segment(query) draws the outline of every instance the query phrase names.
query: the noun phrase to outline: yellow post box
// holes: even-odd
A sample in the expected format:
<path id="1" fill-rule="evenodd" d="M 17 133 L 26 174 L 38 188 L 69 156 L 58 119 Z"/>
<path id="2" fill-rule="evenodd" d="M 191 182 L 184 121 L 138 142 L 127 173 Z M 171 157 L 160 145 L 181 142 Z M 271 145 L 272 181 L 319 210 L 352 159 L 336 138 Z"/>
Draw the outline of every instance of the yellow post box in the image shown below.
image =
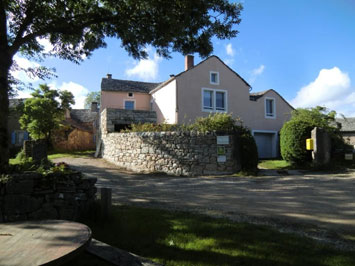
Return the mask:
<path id="1" fill-rule="evenodd" d="M 308 138 L 310 139 L 306 139 L 306 150 L 313 150 L 314 148 L 314 142 L 312 138 Z"/>

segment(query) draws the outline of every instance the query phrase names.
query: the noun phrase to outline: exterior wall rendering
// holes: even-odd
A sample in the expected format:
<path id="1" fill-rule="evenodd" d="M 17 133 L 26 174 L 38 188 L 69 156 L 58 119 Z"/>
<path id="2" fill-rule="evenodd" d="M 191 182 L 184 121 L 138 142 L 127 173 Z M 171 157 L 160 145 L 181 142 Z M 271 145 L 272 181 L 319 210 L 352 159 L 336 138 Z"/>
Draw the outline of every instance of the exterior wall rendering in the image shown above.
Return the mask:
<path id="1" fill-rule="evenodd" d="M 193 122 L 198 117 L 203 117 L 208 116 L 211 112 L 219 110 L 213 110 L 209 111 L 203 108 L 203 90 L 217 91 L 226 92 L 226 111 L 224 112 L 230 113 L 234 116 L 243 118 L 249 111 L 249 86 L 216 57 L 210 57 L 206 61 L 176 77 L 177 82 L 178 108 L 178 124 Z M 211 73 L 218 73 L 219 78 L 218 82 L 211 82 Z M 213 101 L 213 105 L 215 106 L 217 102 Z"/>
<path id="2" fill-rule="evenodd" d="M 100 105 L 101 110 L 105 110 L 103 109 L 108 108 L 127 109 L 124 107 L 126 107 L 125 103 L 126 101 L 130 101 L 134 102 L 134 110 L 141 110 L 150 111 L 150 100 L 151 96 L 148 93 L 132 92 L 131 93 L 132 96 L 129 95 L 129 92 L 120 92 L 106 91 L 102 91 L 101 94 L 101 107 Z"/>
<path id="3" fill-rule="evenodd" d="M 165 86 L 155 92 L 152 93 L 152 110 L 156 112 L 157 114 L 157 122 L 159 123 L 163 123 L 165 122 L 171 124 L 175 124 L 177 123 L 176 114 L 177 109 L 176 102 L 176 80 L 173 80 Z"/>

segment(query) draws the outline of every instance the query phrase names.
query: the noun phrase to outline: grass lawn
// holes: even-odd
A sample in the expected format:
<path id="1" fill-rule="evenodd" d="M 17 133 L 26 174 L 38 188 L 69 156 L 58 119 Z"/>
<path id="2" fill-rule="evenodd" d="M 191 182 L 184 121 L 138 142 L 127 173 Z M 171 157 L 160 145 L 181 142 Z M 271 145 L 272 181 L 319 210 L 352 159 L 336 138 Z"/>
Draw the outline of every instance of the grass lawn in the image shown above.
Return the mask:
<path id="1" fill-rule="evenodd" d="M 67 157 L 78 158 L 92 157 L 95 152 L 96 151 L 90 150 L 86 150 L 88 151 L 53 151 L 48 153 L 48 159 L 50 160 L 54 159 Z M 15 164 L 19 164 L 21 163 L 19 159 L 15 158 L 9 160 L 9 163 L 13 165 Z"/>
<path id="2" fill-rule="evenodd" d="M 94 155 L 95 151 L 91 150 L 86 150 L 88 151 L 54 151 L 49 153 L 48 155 L 48 159 L 52 159 L 68 157 L 75 158 L 84 158 L 91 157 Z"/>
<path id="3" fill-rule="evenodd" d="M 98 220 L 82 220 L 92 229 L 94 238 L 117 247 L 167 265 L 287 265 L 324 265 L 355 265 L 355 253 L 336 250 L 314 241 L 291 234 L 281 233 L 267 227 L 252 225 L 244 223 L 235 223 L 225 219 L 215 219 L 204 216 L 191 214 L 183 212 L 172 212 L 161 210 L 124 206 L 122 207 L 114 206 L 112 219 L 106 222 Z M 91 255 L 83 254 L 74 261 L 65 265 L 85 265 L 89 266 L 96 265 L 105 265 Z"/>
<path id="4" fill-rule="evenodd" d="M 285 161 L 286 160 L 263 160 L 259 162 L 258 167 L 258 168 L 269 169 L 289 169 L 291 168 L 291 164 L 290 163 Z"/>

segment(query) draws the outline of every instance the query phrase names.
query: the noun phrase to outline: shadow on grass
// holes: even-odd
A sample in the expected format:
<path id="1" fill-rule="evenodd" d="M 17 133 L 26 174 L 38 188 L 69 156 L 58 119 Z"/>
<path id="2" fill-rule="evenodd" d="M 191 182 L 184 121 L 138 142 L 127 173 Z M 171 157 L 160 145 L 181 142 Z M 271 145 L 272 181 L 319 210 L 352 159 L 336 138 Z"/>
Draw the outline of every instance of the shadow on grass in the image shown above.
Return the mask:
<path id="1" fill-rule="evenodd" d="M 82 220 L 93 230 L 93 237 L 108 244 L 167 265 L 355 265 L 355 257 L 353 253 L 335 250 L 308 239 L 289 234 L 283 234 L 265 227 L 239 223 L 233 223 L 228 220 L 220 219 L 214 219 L 203 216 L 180 212 L 173 212 L 151 209 L 132 207 L 120 207 L 114 206 L 113 214 L 109 222 L 101 219 L 88 219 Z"/>

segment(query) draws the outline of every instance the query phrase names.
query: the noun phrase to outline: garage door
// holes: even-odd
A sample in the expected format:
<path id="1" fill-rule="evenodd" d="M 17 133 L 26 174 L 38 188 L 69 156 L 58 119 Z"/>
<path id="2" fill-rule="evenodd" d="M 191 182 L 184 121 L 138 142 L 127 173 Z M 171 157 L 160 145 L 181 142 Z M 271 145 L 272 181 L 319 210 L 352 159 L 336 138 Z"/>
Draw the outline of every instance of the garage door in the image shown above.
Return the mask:
<path id="1" fill-rule="evenodd" d="M 273 145 L 274 133 L 256 133 L 255 131 L 254 136 L 255 140 L 258 150 L 258 154 L 259 158 L 272 158 L 273 156 Z"/>

